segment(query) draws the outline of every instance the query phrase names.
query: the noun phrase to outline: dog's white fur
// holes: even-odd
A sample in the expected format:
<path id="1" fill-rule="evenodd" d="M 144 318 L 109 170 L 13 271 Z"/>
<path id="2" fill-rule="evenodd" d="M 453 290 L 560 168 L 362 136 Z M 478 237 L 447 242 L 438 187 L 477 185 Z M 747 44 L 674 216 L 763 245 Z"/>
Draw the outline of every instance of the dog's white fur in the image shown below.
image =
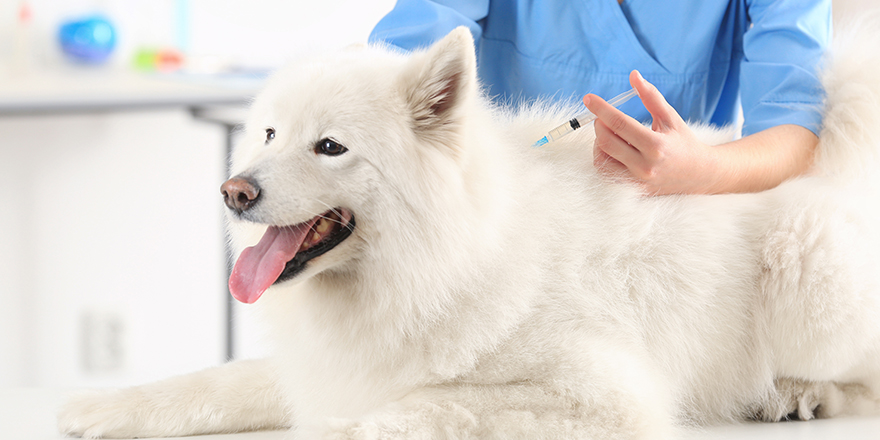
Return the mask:
<path id="1" fill-rule="evenodd" d="M 536 105 L 513 112 L 492 107 L 478 92 L 473 45 L 468 31 L 460 29 L 427 50 L 407 57 L 379 47 L 358 48 L 278 73 L 254 103 L 243 139 L 233 156 L 233 174 L 247 173 L 263 187 L 262 200 L 247 214 L 258 223 L 235 221 L 229 226 L 235 250 L 256 243 L 267 225 L 296 224 L 336 206 L 352 210 L 358 223 L 352 236 L 332 251 L 312 261 L 302 275 L 273 287 L 254 305 L 270 327 L 277 354 L 271 360 L 239 362 L 145 386 L 89 396 L 72 401 L 59 416 L 62 431 L 87 436 L 171 436 L 294 426 L 293 438 L 525 438 L 670 439 L 683 426 L 739 420 L 756 416 L 775 421 L 795 410 L 802 417 L 877 413 L 880 382 L 880 278 L 878 274 L 878 197 L 872 176 L 880 149 L 880 56 L 865 56 L 880 46 L 860 31 L 858 40 L 842 38 L 823 80 L 828 92 L 827 114 L 814 171 L 766 193 L 742 195 L 645 197 L 635 187 L 602 179 L 591 167 L 592 130 L 585 129 L 540 149 L 529 145 L 570 114 L 571 108 Z M 336 158 L 314 154 L 314 142 L 330 136 L 350 149 Z M 696 127 L 706 141 L 720 143 L 732 134 Z M 265 144 L 265 127 L 277 129 L 276 139 Z"/>

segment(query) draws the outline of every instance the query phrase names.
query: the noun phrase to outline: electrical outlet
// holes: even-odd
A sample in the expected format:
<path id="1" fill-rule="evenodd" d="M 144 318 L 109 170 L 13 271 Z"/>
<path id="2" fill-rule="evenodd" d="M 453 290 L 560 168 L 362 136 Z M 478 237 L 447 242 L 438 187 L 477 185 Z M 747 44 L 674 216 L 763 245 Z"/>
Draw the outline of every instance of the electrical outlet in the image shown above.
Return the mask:
<path id="1" fill-rule="evenodd" d="M 124 365 L 125 353 L 124 321 L 121 315 L 116 313 L 91 311 L 82 314 L 82 346 L 81 354 L 84 371 L 91 374 L 107 374 L 121 371 Z"/>

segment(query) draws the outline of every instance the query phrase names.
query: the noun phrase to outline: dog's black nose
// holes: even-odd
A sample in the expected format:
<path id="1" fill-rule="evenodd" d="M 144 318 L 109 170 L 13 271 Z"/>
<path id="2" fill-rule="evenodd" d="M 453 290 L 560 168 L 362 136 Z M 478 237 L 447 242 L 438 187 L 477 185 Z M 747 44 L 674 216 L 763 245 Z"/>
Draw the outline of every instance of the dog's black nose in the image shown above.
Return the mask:
<path id="1" fill-rule="evenodd" d="M 248 177 L 236 176 L 226 181 L 221 187 L 221 192 L 224 198 L 224 202 L 227 207 L 239 213 L 241 213 L 249 209 L 256 203 L 260 193 L 260 189 L 258 185 Z"/>

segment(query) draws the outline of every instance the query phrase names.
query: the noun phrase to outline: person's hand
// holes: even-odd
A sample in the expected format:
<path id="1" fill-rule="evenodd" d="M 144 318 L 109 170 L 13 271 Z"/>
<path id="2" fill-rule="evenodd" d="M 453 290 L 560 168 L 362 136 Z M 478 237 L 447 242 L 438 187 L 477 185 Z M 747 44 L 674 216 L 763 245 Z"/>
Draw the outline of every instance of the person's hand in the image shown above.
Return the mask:
<path id="1" fill-rule="evenodd" d="M 605 175 L 636 181 L 648 194 L 703 193 L 716 192 L 715 158 L 713 148 L 699 141 L 677 112 L 669 105 L 661 93 L 634 70 L 630 75 L 630 81 L 653 119 L 652 127 L 648 128 L 629 116 L 618 110 L 596 95 L 588 94 L 583 99 L 585 105 L 597 117 L 595 124 L 594 166 Z"/>

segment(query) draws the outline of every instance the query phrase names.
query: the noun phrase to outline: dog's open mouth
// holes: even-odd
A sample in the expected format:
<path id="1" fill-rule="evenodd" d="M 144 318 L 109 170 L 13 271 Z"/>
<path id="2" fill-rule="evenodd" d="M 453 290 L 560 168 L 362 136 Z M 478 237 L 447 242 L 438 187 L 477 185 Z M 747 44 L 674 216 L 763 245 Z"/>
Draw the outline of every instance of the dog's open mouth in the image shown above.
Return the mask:
<path id="1" fill-rule="evenodd" d="M 300 224 L 280 227 L 270 226 L 258 244 L 243 251 L 236 262 L 229 280 L 230 291 L 237 300 L 249 304 L 255 302 L 272 284 L 293 278 L 305 269 L 308 262 L 334 248 L 350 236 L 355 226 L 354 217 L 351 212 L 343 208 L 335 208 Z"/>

